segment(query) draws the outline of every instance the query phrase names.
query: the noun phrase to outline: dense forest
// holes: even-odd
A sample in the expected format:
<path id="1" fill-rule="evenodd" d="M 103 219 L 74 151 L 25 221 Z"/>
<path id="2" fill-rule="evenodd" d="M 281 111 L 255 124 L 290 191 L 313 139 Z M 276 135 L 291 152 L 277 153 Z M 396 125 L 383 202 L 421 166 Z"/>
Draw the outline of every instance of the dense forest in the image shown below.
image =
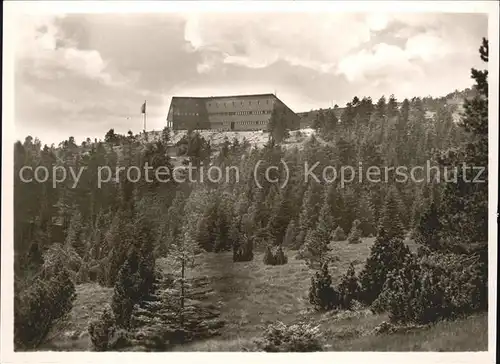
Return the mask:
<path id="1" fill-rule="evenodd" d="M 113 178 L 98 184 L 98 168 L 162 167 L 172 172 L 174 165 L 168 151 L 173 147 L 171 131 L 164 129 L 160 138 L 151 141 L 132 134 L 119 135 L 110 130 L 101 141 L 88 139 L 79 146 L 72 137 L 52 147 L 31 136 L 14 144 L 15 349 L 32 350 L 39 347 L 55 324 L 65 318 L 72 309 L 77 285 L 93 282 L 114 289 L 108 308 L 87 326 L 93 350 L 118 350 L 139 345 L 151 350 L 169 350 L 169 344 L 191 341 L 217 334 L 224 326 L 217 318 L 217 307 L 198 310 L 188 304 L 197 293 L 203 299 L 203 289 L 196 291 L 188 277 L 205 254 L 232 254 L 233 266 L 219 266 L 230 274 L 234 266 L 256 259 L 256 253 L 263 253 L 265 265 L 287 265 L 291 259 L 303 260 L 315 273 L 310 277 L 309 304 L 316 311 L 349 310 L 367 306 L 375 312 L 387 312 L 393 324 L 426 324 L 463 317 L 487 309 L 487 282 L 488 200 L 487 183 L 471 183 L 477 172 L 464 166 L 488 167 L 488 94 L 487 71 L 471 70 L 475 85 L 464 97 L 463 110 L 459 123 L 452 119 L 457 107 L 439 99 L 382 97 L 374 103 L 369 97 L 355 97 L 343 108 L 340 116 L 332 109 L 317 111 L 313 122 L 314 134 L 297 147 L 285 148 L 290 132 L 284 129 L 281 115 L 272 115 L 268 142 L 262 149 L 236 139 L 214 147 L 198 133 L 190 130 L 174 147 L 193 166 L 238 166 L 239 180 L 231 178 L 219 183 L 180 183 Z M 384 183 L 355 179 L 347 183 L 304 180 L 303 166 L 316 164 L 319 171 L 331 165 L 339 171 L 342 166 L 411 167 L 430 165 L 459 177 L 453 183 L 443 183 L 443 179 L 419 182 L 409 179 L 401 182 L 390 169 Z M 277 321 L 262 333 L 261 351 L 299 351 L 322 350 L 307 325 L 292 328 Z M 333 284 L 330 274 L 336 242 L 356 245 L 365 237 L 376 238 L 366 262 L 357 272 L 351 264 L 338 284 Z M 57 169 L 57 174 L 48 173 L 44 182 L 23 183 L 20 172 L 23 167 Z M 263 171 L 266 166 L 281 166 L 273 171 L 273 178 L 254 178 L 254 166 L 259 162 Z M 481 60 L 488 62 L 488 43 L 484 39 L 480 49 Z M 169 273 L 158 268 L 158 259 L 169 260 Z M 272 339 L 279 331 L 283 337 L 294 336 L 278 344 Z M 404 241 L 415 241 L 419 249 L 412 252 Z M 69 172 L 85 167 L 77 178 Z M 209 288 L 211 279 L 196 284 Z M 428 118 L 429 104 L 435 112 Z"/>

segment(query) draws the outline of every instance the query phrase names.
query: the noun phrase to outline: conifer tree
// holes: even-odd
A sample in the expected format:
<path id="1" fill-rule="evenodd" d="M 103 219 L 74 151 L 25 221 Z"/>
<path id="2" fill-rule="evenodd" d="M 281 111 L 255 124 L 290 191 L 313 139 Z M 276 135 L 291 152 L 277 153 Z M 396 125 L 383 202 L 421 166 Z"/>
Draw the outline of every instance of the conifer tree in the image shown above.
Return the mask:
<path id="1" fill-rule="evenodd" d="M 442 227 L 439 219 L 438 210 L 436 203 L 432 202 L 428 208 L 422 215 L 419 220 L 417 227 L 417 234 L 416 238 L 417 242 L 433 250 L 438 249 L 440 244 L 440 235 Z"/>
<path id="2" fill-rule="evenodd" d="M 383 237 L 386 239 L 404 239 L 404 233 L 403 226 L 400 219 L 400 214 L 403 212 L 397 191 L 395 187 L 391 187 L 387 193 L 379 225 L 379 230 L 378 235 L 385 234 Z"/>
<path id="3" fill-rule="evenodd" d="M 188 269 L 195 267 L 195 257 L 199 252 L 198 246 L 194 237 L 194 231 L 187 221 L 182 231 L 182 232 L 172 246 L 171 245 L 170 255 L 174 262 L 178 277 L 177 281 L 180 285 L 180 290 L 179 305 L 180 309 L 179 314 L 179 323 L 181 327 L 184 327 L 184 313 L 186 294 L 186 283 L 187 281 L 186 276 Z"/>
<path id="4" fill-rule="evenodd" d="M 331 250 L 329 246 L 331 239 L 332 231 L 332 227 L 327 210 L 327 206 L 326 203 L 323 207 L 318 223 L 315 228 L 309 231 L 306 236 L 304 245 L 301 249 L 302 255 L 306 260 L 308 265 L 312 266 L 316 263 L 323 264 L 328 258 L 328 252 Z"/>
<path id="5" fill-rule="evenodd" d="M 252 261 L 254 256 L 253 251 L 253 241 L 248 235 L 244 233 L 240 233 L 238 241 L 233 241 L 233 262 L 239 262 Z"/>
<path id="6" fill-rule="evenodd" d="M 325 189 L 325 198 L 324 203 L 328 204 L 329 208 L 329 212 L 331 221 L 334 225 L 339 225 L 343 212 L 343 201 L 341 193 L 338 189 L 337 184 L 332 183 Z"/>
<path id="7" fill-rule="evenodd" d="M 284 252 L 281 245 L 279 245 L 276 249 L 274 256 L 275 265 L 283 265 L 287 263 L 288 261 L 287 257 Z"/>
<path id="8" fill-rule="evenodd" d="M 275 265 L 275 258 L 273 252 L 272 254 L 271 246 L 269 245 L 267 245 L 264 254 L 263 261 L 265 265 Z"/>
<path id="9" fill-rule="evenodd" d="M 361 295 L 361 299 L 367 304 L 371 304 L 378 296 L 382 290 L 384 284 L 388 273 L 392 270 L 400 268 L 404 262 L 406 256 L 410 254 L 409 248 L 405 245 L 401 239 L 395 238 L 388 238 L 383 226 L 374 244 L 371 248 L 369 257 L 367 259 L 364 267 L 360 274 L 360 283 L 362 288 Z"/>
<path id="10" fill-rule="evenodd" d="M 135 251 L 131 251 L 128 258 L 122 266 L 118 274 L 114 289 L 111 305 L 112 310 L 118 327 L 129 328 L 130 324 L 130 320 L 134 306 L 138 301 L 138 285 L 139 281 L 137 272 L 138 264 L 137 255 Z"/>
<path id="11" fill-rule="evenodd" d="M 348 239 L 349 244 L 356 244 L 361 243 L 361 239 L 362 233 L 361 229 L 359 228 L 360 224 L 360 220 L 354 220 L 349 234 Z"/>
<path id="12" fill-rule="evenodd" d="M 283 245 L 289 248 L 291 248 L 295 246 L 296 231 L 295 221 L 291 220 L 287 227 L 287 228 L 283 242 Z"/>
<path id="13" fill-rule="evenodd" d="M 73 215 L 70 222 L 66 239 L 66 245 L 71 247 L 83 258 L 86 253 L 86 246 L 84 238 L 83 229 L 83 225 L 82 218 L 80 213 L 77 209 Z"/>
<path id="14" fill-rule="evenodd" d="M 314 276 L 311 279 L 311 285 L 309 291 L 309 301 L 315 308 L 317 310 L 323 311 L 330 310 L 338 306 L 340 302 L 339 298 L 339 294 L 332 286 L 332 279 L 328 269 L 328 263 L 324 262 L 322 265 L 320 270 L 316 272 Z"/>
<path id="15" fill-rule="evenodd" d="M 116 331 L 115 320 L 111 309 L 108 305 L 104 310 L 98 320 L 92 321 L 89 325 L 88 330 L 90 337 L 94 350 L 99 351 L 106 351 L 108 350 L 111 339 Z"/>
<path id="16" fill-rule="evenodd" d="M 276 245 L 280 245 L 283 241 L 283 239 L 287 231 L 287 227 L 290 220 L 291 210 L 290 195 L 288 187 L 287 190 L 281 191 L 277 204 L 274 208 L 267 227 L 270 235 L 273 237 L 274 243 Z"/>
<path id="17" fill-rule="evenodd" d="M 355 269 L 353 263 L 351 263 L 346 273 L 342 276 L 341 281 L 338 288 L 341 302 L 343 307 L 347 309 L 351 309 L 353 300 L 359 300 L 360 285 L 357 277 L 356 276 Z"/>
<path id="18" fill-rule="evenodd" d="M 313 228 L 316 223 L 318 219 L 321 206 L 321 200 L 322 196 L 321 191 L 321 186 L 317 183 L 311 181 L 304 195 L 302 207 L 301 212 L 299 218 L 299 228 L 307 234 L 308 231 Z"/>
<path id="19" fill-rule="evenodd" d="M 367 196 L 363 196 L 359 201 L 357 208 L 356 214 L 359 218 L 360 221 L 359 228 L 361 231 L 363 236 L 375 235 L 375 227 L 376 227 L 375 223 L 374 212 L 372 206 L 370 206 Z"/>
<path id="20" fill-rule="evenodd" d="M 452 244 L 466 247 L 472 243 L 481 242 L 484 247 L 488 239 L 488 219 L 487 215 L 488 207 L 488 83 L 488 70 L 483 71 L 471 69 L 471 77 L 476 81 L 475 88 L 478 93 L 473 99 L 464 101 L 465 114 L 459 125 L 467 134 L 469 141 L 458 150 L 454 157 L 442 157 L 442 165 L 455 166 L 460 177 L 456 183 L 447 183 L 444 190 L 441 208 L 445 239 Z M 488 62 L 488 41 L 484 39 L 479 50 L 482 61 Z M 482 182 L 472 182 L 478 175 L 470 166 L 484 168 L 482 175 L 476 179 Z M 469 166 L 466 170 L 464 164 Z"/>
<path id="21" fill-rule="evenodd" d="M 341 226 L 337 226 L 332 236 L 332 240 L 335 242 L 342 241 L 346 240 L 346 236 L 344 231 Z"/>

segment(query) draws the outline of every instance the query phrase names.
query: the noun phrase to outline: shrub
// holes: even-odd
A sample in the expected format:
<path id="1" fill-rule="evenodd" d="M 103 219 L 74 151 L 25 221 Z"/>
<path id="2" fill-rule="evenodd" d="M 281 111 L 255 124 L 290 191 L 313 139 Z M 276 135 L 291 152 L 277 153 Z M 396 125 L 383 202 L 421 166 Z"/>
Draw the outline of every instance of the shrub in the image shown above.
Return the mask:
<path id="1" fill-rule="evenodd" d="M 43 270 L 50 274 L 51 270 L 60 268 L 59 264 L 61 264 L 70 272 L 78 272 L 81 268 L 83 264 L 83 260 L 77 253 L 73 247 L 69 245 L 62 245 L 58 243 L 50 245 L 44 253 L 43 256 L 44 265 Z"/>
<path id="2" fill-rule="evenodd" d="M 233 262 L 241 262 L 252 261 L 254 256 L 253 253 L 253 241 L 245 236 L 243 237 L 244 241 L 241 245 L 236 244 L 233 244 Z"/>
<path id="3" fill-rule="evenodd" d="M 332 249 L 329 247 L 330 239 L 330 233 L 325 227 L 318 224 L 317 228 L 309 231 L 306 236 L 305 242 L 301 248 L 305 260 L 308 266 L 311 267 L 321 266 L 324 262 L 328 261 L 329 257 L 329 253 Z"/>
<path id="4" fill-rule="evenodd" d="M 283 240 L 283 245 L 290 248 L 295 246 L 296 230 L 296 225 L 294 220 L 293 220 L 288 224 L 284 239 Z"/>
<path id="5" fill-rule="evenodd" d="M 293 250 L 299 250 L 302 246 L 304 243 L 306 236 L 306 231 L 302 230 L 300 230 L 297 235 L 295 239 L 294 243 L 291 248 Z"/>
<path id="6" fill-rule="evenodd" d="M 342 241 L 346 240 L 346 235 L 344 231 L 341 226 L 338 226 L 335 230 L 333 234 L 332 238 L 334 242 Z"/>
<path id="7" fill-rule="evenodd" d="M 355 220 L 353 223 L 351 230 L 349 234 L 348 239 L 349 244 L 357 244 L 361 243 L 361 239 L 362 233 L 361 229 L 359 228 L 359 224 L 360 224 L 359 220 Z"/>
<path id="8" fill-rule="evenodd" d="M 288 260 L 288 259 L 283 250 L 281 246 L 278 246 L 274 252 L 270 246 L 267 246 L 266 249 L 263 260 L 265 265 L 282 265 L 287 264 Z"/>
<path id="9" fill-rule="evenodd" d="M 361 286 L 360 299 L 366 304 L 370 305 L 378 296 L 382 290 L 384 284 L 388 273 L 392 270 L 399 269 L 403 264 L 405 257 L 410 254 L 409 248 L 404 244 L 402 240 L 396 238 L 386 239 L 382 236 L 379 236 L 371 248 L 370 255 L 367 259 L 364 268 L 360 274 L 360 282 Z"/>
<path id="10" fill-rule="evenodd" d="M 485 283 L 481 272 L 481 268 L 477 263 L 478 257 L 452 254 L 434 254 L 420 257 L 412 255 L 406 258 L 404 264 L 400 269 L 392 271 L 388 276 L 382 292 L 373 305 L 375 311 L 387 311 L 392 322 L 426 324 L 435 322 L 442 319 L 453 319 L 485 308 L 482 301 L 484 296 L 481 290 Z"/>
<path id="11" fill-rule="evenodd" d="M 74 285 L 70 278 L 69 273 L 60 261 L 55 261 L 53 267 L 46 267 L 47 271 L 42 271 L 32 284 L 25 288 L 22 292 L 15 295 L 14 316 L 14 340 L 16 349 L 34 349 L 40 344 L 49 332 L 53 325 L 71 311 L 75 298 L 76 298 Z"/>
<path id="12" fill-rule="evenodd" d="M 110 342 L 116 330 L 114 317 L 110 307 L 108 306 L 97 320 L 92 321 L 89 325 L 88 330 L 90 337 L 94 350 L 99 351 L 108 351 Z"/>
<path id="13" fill-rule="evenodd" d="M 353 301 L 358 299 L 360 288 L 358 280 L 355 273 L 354 265 L 351 263 L 347 271 L 341 279 L 341 283 L 339 285 L 339 293 L 343 308 L 350 309 L 352 308 Z"/>
<path id="14" fill-rule="evenodd" d="M 275 265 L 282 265 L 287 264 L 288 260 L 288 259 L 283 250 L 281 246 L 278 246 L 274 255 L 274 259 Z"/>
<path id="15" fill-rule="evenodd" d="M 89 281 L 89 271 L 87 263 L 83 263 L 80 268 L 77 272 L 76 277 L 76 283 L 79 284 L 85 283 Z"/>
<path id="16" fill-rule="evenodd" d="M 275 258 L 271 250 L 271 246 L 267 246 L 265 251 L 263 261 L 265 265 L 275 265 Z"/>
<path id="17" fill-rule="evenodd" d="M 309 290 L 309 302 L 314 306 L 316 310 L 330 310 L 340 306 L 340 298 L 339 294 L 332 286 L 332 279 L 329 273 L 328 268 L 328 264 L 324 263 L 321 268 L 321 270 L 316 272 L 314 276 L 311 279 L 311 286 Z"/>
<path id="18" fill-rule="evenodd" d="M 292 325 L 286 325 L 282 322 L 278 322 L 267 326 L 264 332 L 262 339 L 256 341 L 257 347 L 261 350 L 268 352 L 315 352 L 324 350 L 320 338 L 319 327 L 314 327 L 309 324 L 305 324 L 301 323 Z"/>

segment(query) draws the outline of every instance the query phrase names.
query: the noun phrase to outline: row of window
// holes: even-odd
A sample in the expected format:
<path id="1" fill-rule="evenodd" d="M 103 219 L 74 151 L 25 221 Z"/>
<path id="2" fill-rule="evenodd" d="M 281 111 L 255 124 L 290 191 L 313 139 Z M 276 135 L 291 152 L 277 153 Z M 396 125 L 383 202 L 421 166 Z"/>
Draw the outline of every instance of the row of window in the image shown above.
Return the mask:
<path id="1" fill-rule="evenodd" d="M 174 115 L 179 116 L 199 116 L 199 113 L 189 113 L 175 112 Z"/>
<path id="2" fill-rule="evenodd" d="M 262 100 L 258 100 L 255 102 L 254 100 L 254 105 L 260 105 L 260 101 Z M 228 102 L 224 102 L 223 104 L 221 102 L 221 108 L 224 104 L 224 107 L 227 107 Z M 238 102 L 234 101 L 232 101 L 232 106 L 235 107 Z M 244 101 L 240 101 L 240 106 L 242 106 L 244 105 Z M 217 102 L 214 103 L 217 108 L 219 107 L 219 103 Z M 268 103 L 269 105 L 270 101 L 269 98 L 268 100 L 265 100 L 267 105 Z M 248 105 L 252 105 L 252 101 L 248 101 Z M 211 107 L 212 103 L 208 103 L 208 107 Z"/>
<path id="3" fill-rule="evenodd" d="M 240 121 L 234 122 L 237 125 L 264 125 L 268 123 L 268 121 L 264 121 L 261 120 L 257 121 Z M 216 126 L 220 126 L 225 125 L 223 124 L 229 125 L 233 122 L 232 121 L 225 121 L 223 122 L 213 122 L 211 123 L 212 127 Z"/>
<path id="4" fill-rule="evenodd" d="M 238 125 L 263 125 L 267 124 L 267 121 L 244 121 L 240 122 L 237 122 Z"/>
<path id="5" fill-rule="evenodd" d="M 225 116 L 244 115 L 254 115 L 271 114 L 272 111 L 270 110 L 262 110 L 258 111 L 251 111 L 231 112 L 226 112 L 214 113 L 210 113 L 210 115 L 221 115 Z"/>
<path id="6" fill-rule="evenodd" d="M 232 112 L 228 112 L 210 113 L 210 115 L 221 115 L 225 116 L 246 115 L 254 115 L 271 114 L 272 110 L 261 110 L 257 111 L 250 111 Z M 191 112 L 185 113 L 179 112 L 175 112 L 174 115 L 179 116 L 199 116 L 200 114 L 196 112 Z"/>

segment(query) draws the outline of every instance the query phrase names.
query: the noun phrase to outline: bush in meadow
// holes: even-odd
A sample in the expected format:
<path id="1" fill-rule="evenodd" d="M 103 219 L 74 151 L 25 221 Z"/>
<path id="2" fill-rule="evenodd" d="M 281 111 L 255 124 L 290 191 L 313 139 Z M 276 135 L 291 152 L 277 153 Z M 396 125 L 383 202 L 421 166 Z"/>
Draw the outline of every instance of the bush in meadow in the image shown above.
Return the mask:
<path id="1" fill-rule="evenodd" d="M 330 310 L 339 307 L 341 303 L 339 294 L 332 285 L 332 278 L 328 270 L 328 263 L 324 263 L 319 271 L 318 270 L 311 279 L 311 285 L 309 291 L 309 302 L 314 306 L 316 310 L 323 311 Z"/>
<path id="2" fill-rule="evenodd" d="M 338 226 L 335 230 L 333 234 L 332 238 L 334 242 L 343 241 L 347 240 L 346 239 L 346 235 L 344 231 L 341 226 Z"/>
<path id="3" fill-rule="evenodd" d="M 407 255 L 402 267 L 389 273 L 381 293 L 372 306 L 375 312 L 387 311 L 392 322 L 399 323 L 429 324 L 444 319 L 451 319 L 462 317 L 485 308 L 485 296 L 482 290 L 484 278 L 477 263 L 478 257 L 462 255 L 434 253 L 426 256 Z"/>
<path id="4" fill-rule="evenodd" d="M 109 347 L 110 342 L 116 330 L 115 321 L 112 311 L 110 307 L 106 307 L 100 317 L 89 324 L 88 330 L 93 348 L 96 351 L 107 351 Z"/>
<path id="5" fill-rule="evenodd" d="M 410 250 L 401 239 L 395 238 L 386 238 L 382 233 L 376 240 L 374 244 L 371 248 L 370 254 L 366 261 L 365 265 L 359 276 L 359 280 L 361 285 L 360 298 L 363 303 L 370 305 L 378 296 L 382 290 L 383 286 L 390 271 L 398 269 L 402 267 L 405 257 L 410 254 Z"/>
<path id="6" fill-rule="evenodd" d="M 359 220 L 355 220 L 352 225 L 352 227 L 347 240 L 348 240 L 349 244 L 357 244 L 361 243 L 362 230 L 359 228 L 360 222 Z"/>
<path id="7" fill-rule="evenodd" d="M 347 309 L 351 309 L 354 301 L 359 299 L 360 285 L 357 277 L 355 272 L 354 265 L 351 263 L 346 273 L 344 274 L 338 287 L 341 302 L 343 308 Z"/>
<path id="8" fill-rule="evenodd" d="M 287 325 L 281 322 L 277 322 L 267 326 L 261 339 L 256 340 L 257 347 L 261 350 L 268 352 L 312 352 L 323 351 L 323 346 L 321 340 L 321 334 L 318 327 L 303 323 L 291 325 Z"/>

